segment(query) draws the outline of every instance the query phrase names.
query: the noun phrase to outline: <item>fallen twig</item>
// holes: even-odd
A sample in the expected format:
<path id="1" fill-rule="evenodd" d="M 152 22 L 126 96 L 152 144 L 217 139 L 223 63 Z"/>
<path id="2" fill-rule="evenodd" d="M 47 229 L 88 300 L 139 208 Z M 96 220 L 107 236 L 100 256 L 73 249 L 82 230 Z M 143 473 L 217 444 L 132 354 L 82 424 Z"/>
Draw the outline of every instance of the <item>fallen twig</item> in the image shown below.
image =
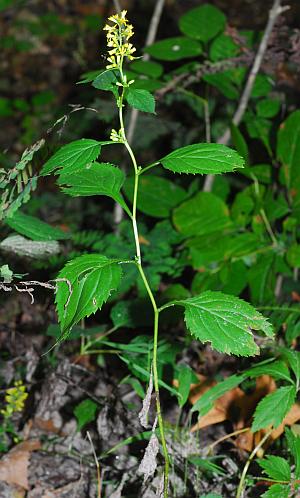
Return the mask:
<path id="1" fill-rule="evenodd" d="M 269 14 L 268 21 L 255 58 L 252 67 L 250 71 L 237 108 L 231 121 L 237 126 L 240 124 L 247 108 L 248 104 L 256 77 L 259 71 L 265 55 L 270 37 L 277 19 L 283 12 L 289 9 L 289 6 L 281 6 L 281 0 L 275 0 Z M 230 139 L 231 135 L 230 127 L 229 126 L 216 143 L 227 145 Z M 214 181 L 214 175 L 207 175 L 204 183 L 203 190 L 207 192 L 211 191 Z"/>

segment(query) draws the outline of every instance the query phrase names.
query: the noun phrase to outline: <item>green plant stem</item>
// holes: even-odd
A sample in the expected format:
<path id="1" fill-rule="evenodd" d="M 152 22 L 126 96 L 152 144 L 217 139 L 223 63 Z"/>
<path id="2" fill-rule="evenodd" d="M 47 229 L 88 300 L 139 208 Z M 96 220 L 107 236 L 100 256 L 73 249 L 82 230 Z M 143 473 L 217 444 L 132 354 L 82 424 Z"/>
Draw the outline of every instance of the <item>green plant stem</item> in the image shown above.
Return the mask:
<path id="1" fill-rule="evenodd" d="M 248 469 L 251 463 L 258 451 L 269 437 L 273 430 L 273 429 L 269 431 L 268 431 L 259 443 L 254 449 L 250 455 L 244 467 L 241 477 L 236 496 L 236 498 L 241 498 Z"/>
<path id="2" fill-rule="evenodd" d="M 136 264 L 153 307 L 154 315 L 153 348 L 153 356 L 152 360 L 153 366 L 153 376 L 154 388 L 156 399 L 156 405 L 157 417 L 165 465 L 164 466 L 164 498 L 168 498 L 169 465 L 170 465 L 169 457 L 164 430 L 164 424 L 161 409 L 159 387 L 159 380 L 157 364 L 158 340 L 158 333 L 159 311 L 148 281 L 143 269 L 142 263 L 136 212 L 137 212 L 137 205 L 139 181 L 139 176 L 142 171 L 142 169 L 138 167 L 136 159 L 132 149 L 126 137 L 126 134 L 124 126 L 123 113 L 124 87 L 118 102 L 119 108 L 119 116 L 122 139 L 130 157 L 134 168 L 135 177 L 134 182 L 134 192 L 133 197 L 132 218 L 131 216 L 136 249 Z"/>
<path id="3" fill-rule="evenodd" d="M 151 169 L 157 165 L 161 164 L 159 163 L 161 162 L 157 161 L 153 163 L 152 163 L 149 165 L 145 167 L 141 170 L 140 171 L 139 173 L 140 175 Z"/>

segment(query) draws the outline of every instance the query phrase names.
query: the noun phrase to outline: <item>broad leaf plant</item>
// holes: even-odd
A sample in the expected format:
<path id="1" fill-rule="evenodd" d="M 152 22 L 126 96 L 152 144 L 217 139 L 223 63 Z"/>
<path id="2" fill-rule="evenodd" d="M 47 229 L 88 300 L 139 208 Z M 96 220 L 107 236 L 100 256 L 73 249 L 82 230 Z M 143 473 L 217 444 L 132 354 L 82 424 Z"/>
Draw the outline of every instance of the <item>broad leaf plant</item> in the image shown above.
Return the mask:
<path id="1" fill-rule="evenodd" d="M 156 410 L 162 451 L 164 459 L 164 498 L 168 496 L 169 467 L 170 463 L 159 393 L 160 382 L 158 365 L 159 325 L 160 314 L 166 309 L 176 306 L 183 308 L 186 326 L 193 336 L 203 343 L 209 342 L 216 351 L 243 356 L 257 355 L 259 351 L 252 332 L 260 331 L 270 338 L 273 334 L 272 327 L 264 317 L 250 305 L 237 297 L 214 291 L 205 291 L 193 297 L 171 301 L 159 307 L 153 290 L 144 270 L 140 241 L 137 208 L 142 199 L 140 192 L 143 177 L 147 178 L 147 172 L 152 169 L 162 167 L 175 173 L 196 175 L 230 173 L 244 167 L 244 159 L 234 150 L 220 144 L 196 143 L 175 150 L 151 164 L 141 166 L 127 138 L 124 122 L 124 110 L 127 105 L 145 113 L 155 113 L 155 99 L 148 90 L 135 88 L 125 74 L 124 65 L 127 61 L 139 60 L 135 55 L 136 50 L 131 42 L 133 28 L 126 18 L 126 10 L 119 14 L 111 16 L 104 29 L 107 35 L 108 61 L 106 68 L 93 82 L 94 88 L 112 92 L 118 109 L 119 127 L 111 131 L 110 140 L 79 139 L 63 146 L 44 164 L 41 175 L 58 174 L 58 183 L 63 191 L 70 196 L 108 196 L 121 206 L 131 223 L 135 246 L 135 254 L 130 258 L 110 258 L 103 254 L 84 254 L 68 262 L 59 273 L 57 286 L 56 303 L 61 330 L 59 341 L 66 339 L 76 324 L 98 311 L 119 286 L 123 275 L 130 265 L 135 265 L 153 308 L 153 342 L 151 367 L 156 401 Z M 116 143 L 124 146 L 131 161 L 133 174 L 132 185 L 132 206 L 126 202 L 122 192 L 125 180 L 125 173 L 121 168 L 113 164 L 101 162 L 100 156 L 102 147 L 115 147 Z M 177 211 L 177 222 L 184 226 L 188 234 L 197 220 L 197 212 L 181 213 Z M 183 22 L 183 28 L 188 30 L 189 21 L 188 16 Z M 222 222 L 222 216 L 219 218 L 217 205 L 216 217 Z M 241 381 L 233 379 L 235 385 Z"/>

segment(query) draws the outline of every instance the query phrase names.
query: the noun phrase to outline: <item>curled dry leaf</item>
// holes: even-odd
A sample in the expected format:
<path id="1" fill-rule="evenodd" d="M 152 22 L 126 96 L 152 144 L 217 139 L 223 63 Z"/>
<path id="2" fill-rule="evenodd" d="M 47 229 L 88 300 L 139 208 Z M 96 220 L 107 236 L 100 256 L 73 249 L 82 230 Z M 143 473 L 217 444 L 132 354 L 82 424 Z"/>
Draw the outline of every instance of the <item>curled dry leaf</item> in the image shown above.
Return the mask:
<path id="1" fill-rule="evenodd" d="M 148 423 L 148 415 L 151 403 L 151 399 L 153 390 L 153 379 L 152 368 L 151 370 L 148 388 L 146 394 L 146 395 L 143 401 L 142 408 L 138 416 L 141 424 L 144 428 L 147 428 L 149 424 Z"/>
<path id="2" fill-rule="evenodd" d="M 155 433 L 155 429 L 157 424 L 157 419 L 156 419 L 152 429 L 152 433 L 151 437 L 147 446 L 142 460 L 140 464 L 138 469 L 138 473 L 142 474 L 144 477 L 144 485 L 148 478 L 154 474 L 157 467 L 157 457 L 159 450 L 159 442 Z"/>
<path id="3" fill-rule="evenodd" d="M 9 484 L 20 486 L 22 488 L 27 490 L 29 489 L 28 478 L 28 470 L 30 455 L 31 452 L 37 450 L 41 448 L 41 444 L 39 440 L 29 440 L 19 444 L 9 451 L 9 453 L 2 458 L 0 462 L 0 481 L 3 481 Z"/>

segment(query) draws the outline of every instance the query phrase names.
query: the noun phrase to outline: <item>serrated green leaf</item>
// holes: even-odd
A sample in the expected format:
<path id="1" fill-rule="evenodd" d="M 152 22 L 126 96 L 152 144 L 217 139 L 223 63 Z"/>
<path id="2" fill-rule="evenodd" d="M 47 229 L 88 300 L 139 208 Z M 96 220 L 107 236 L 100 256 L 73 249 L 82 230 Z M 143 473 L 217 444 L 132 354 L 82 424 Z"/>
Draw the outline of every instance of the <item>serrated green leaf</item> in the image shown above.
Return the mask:
<path id="1" fill-rule="evenodd" d="M 122 272 L 120 265 L 116 260 L 110 260 L 104 256 L 96 254 L 82 255 L 67 263 L 58 275 L 58 279 L 62 279 L 65 281 L 58 281 L 57 285 L 58 289 L 56 295 L 56 306 L 62 333 L 67 334 L 71 329 L 75 325 L 83 318 L 87 317 L 96 312 L 110 296 L 111 292 L 117 288 L 120 282 Z M 73 291 L 70 293 L 70 286 Z"/>
<path id="2" fill-rule="evenodd" d="M 300 175 L 299 167 L 300 153 L 300 109 L 291 114 L 281 126 L 278 133 L 277 142 L 277 158 L 282 163 L 284 174 L 288 188 L 295 188 L 296 185 L 299 189 Z"/>
<path id="3" fill-rule="evenodd" d="M 239 385 L 245 379 L 245 375 L 234 375 L 229 377 L 223 381 L 219 383 L 207 391 L 197 400 L 192 409 L 192 412 L 198 411 L 200 417 L 206 415 L 213 407 L 215 401 L 227 392 Z"/>
<path id="4" fill-rule="evenodd" d="M 180 60 L 185 58 L 196 57 L 202 53 L 202 48 L 201 44 L 194 40 L 184 37 L 171 37 L 157 42 L 145 48 L 145 52 L 156 58 L 156 59 L 168 61 L 175 61 Z"/>
<path id="5" fill-rule="evenodd" d="M 19 211 L 16 211 L 11 218 L 6 218 L 5 223 L 11 228 L 22 235 L 31 239 L 35 241 L 41 241 L 62 240 L 70 238 L 70 234 L 69 234 L 42 221 L 37 218 L 24 214 Z"/>
<path id="6" fill-rule="evenodd" d="M 289 411 L 292 405 L 295 401 L 296 394 L 296 390 L 295 386 L 284 386 L 286 387 L 281 387 L 275 391 L 269 394 L 260 401 L 255 410 L 254 419 L 251 430 L 254 432 L 272 425 L 275 428 L 279 426 Z"/>
<path id="7" fill-rule="evenodd" d="M 210 234 L 230 227 L 232 223 L 229 217 L 228 209 L 225 203 L 219 198 L 212 193 L 204 192 L 199 192 L 196 196 L 183 203 L 177 208 L 174 211 L 173 220 L 174 224 L 179 232 L 186 236 L 198 235 L 197 236 Z"/>
<path id="8" fill-rule="evenodd" d="M 291 472 L 289 463 L 283 458 L 278 456 L 272 455 L 268 455 L 262 459 L 258 459 L 257 462 L 267 476 L 272 479 L 280 481 L 290 481 L 291 476 Z"/>
<path id="9" fill-rule="evenodd" d="M 166 168 L 176 173 L 207 174 L 218 174 L 235 171 L 238 168 L 244 168 L 244 159 L 235 151 L 221 144 L 198 143 L 183 147 L 172 152 L 160 160 L 161 164 Z"/>
<path id="10" fill-rule="evenodd" d="M 130 212 L 120 192 L 124 182 L 125 176 L 122 170 L 109 163 L 102 163 L 94 162 L 68 173 L 61 172 L 58 183 L 65 193 L 71 196 L 85 196 L 104 195 L 112 198 L 122 206 L 128 214 Z"/>
<path id="11" fill-rule="evenodd" d="M 83 167 L 97 159 L 100 153 L 102 145 L 108 144 L 114 142 L 101 142 L 91 139 L 81 139 L 72 142 L 60 148 L 44 165 L 41 172 L 41 176 L 45 176 L 57 170 L 63 170 L 64 173 L 71 173 L 74 168 L 77 169 Z"/>
<path id="12" fill-rule="evenodd" d="M 255 378 L 262 375 L 269 375 L 275 379 L 275 380 L 280 379 L 293 383 L 293 382 L 290 376 L 289 370 L 286 365 L 283 361 L 278 360 L 270 363 L 270 362 L 255 366 L 245 371 L 244 373 L 251 378 Z"/>
<path id="13" fill-rule="evenodd" d="M 213 38 L 225 28 L 226 18 L 224 14 L 217 8 L 210 4 L 205 4 L 203 5 L 192 9 L 187 12 L 180 18 L 179 23 L 180 30 L 186 35 L 192 38 L 206 42 Z"/>
<path id="14" fill-rule="evenodd" d="M 77 420 L 78 426 L 78 430 L 80 430 L 86 425 L 91 422 L 95 420 L 97 408 L 98 408 L 97 404 L 93 401 L 89 399 L 86 399 L 76 406 L 74 410 L 74 414 Z"/>
<path id="15" fill-rule="evenodd" d="M 275 484 L 270 487 L 262 496 L 262 498 L 289 498 L 290 494 L 290 486 L 285 485 L 281 484 Z"/>
<path id="16" fill-rule="evenodd" d="M 186 198 L 186 193 L 183 188 L 164 178 L 153 175 L 142 175 L 139 180 L 139 186 L 138 209 L 142 212 L 148 215 L 160 218 L 164 218 L 169 216 L 172 209 L 181 203 Z M 133 198 L 134 182 L 134 178 L 130 177 L 125 181 L 124 190 L 126 195 L 131 202 Z"/>
<path id="17" fill-rule="evenodd" d="M 126 94 L 126 99 L 129 105 L 134 108 L 140 111 L 155 114 L 155 100 L 152 94 L 148 91 L 144 89 L 139 89 L 129 88 Z"/>
<path id="18" fill-rule="evenodd" d="M 236 297 L 218 292 L 206 291 L 198 296 L 175 302 L 185 307 L 185 318 L 186 326 L 195 337 L 202 342 L 210 342 L 212 347 L 217 350 L 229 354 L 234 354 L 244 356 L 258 355 L 259 349 L 254 340 L 251 330 L 260 330 L 270 337 L 272 337 L 273 333 L 271 324 L 258 312 L 248 303 Z"/>
<path id="19" fill-rule="evenodd" d="M 99 74 L 93 81 L 92 86 L 97 89 L 105 91 L 111 91 L 115 94 L 117 94 L 117 88 L 116 84 L 118 80 L 118 75 L 119 77 L 118 71 L 114 69 L 109 69 L 111 70 L 106 70 Z"/>

